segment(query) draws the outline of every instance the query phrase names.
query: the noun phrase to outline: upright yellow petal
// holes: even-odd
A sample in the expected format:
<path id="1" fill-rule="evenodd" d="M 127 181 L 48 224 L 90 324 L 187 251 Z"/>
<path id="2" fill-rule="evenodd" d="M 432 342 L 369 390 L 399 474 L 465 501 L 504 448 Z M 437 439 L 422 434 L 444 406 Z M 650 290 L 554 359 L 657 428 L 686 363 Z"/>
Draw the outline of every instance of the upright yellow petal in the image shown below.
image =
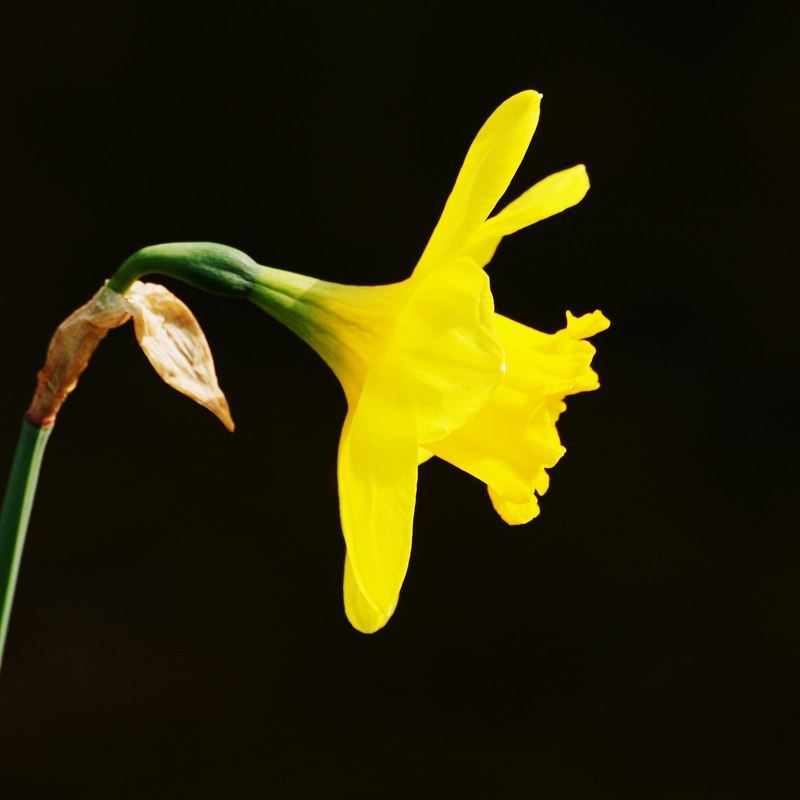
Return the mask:
<path id="1" fill-rule="evenodd" d="M 403 378 L 408 391 L 408 398 L 416 410 L 417 440 L 422 443 L 440 439 L 467 422 L 486 402 L 502 380 L 505 356 L 493 324 L 494 306 L 487 275 L 469 259 L 463 258 L 451 262 L 432 273 L 420 282 L 397 320 L 392 339 L 384 357 Z"/>
<path id="2" fill-rule="evenodd" d="M 509 98 L 487 120 L 472 143 L 439 221 L 415 270 L 415 276 L 421 277 L 453 257 L 489 215 L 508 187 L 525 154 L 538 122 L 541 95 L 533 91 L 525 91 Z"/>
<path id="3" fill-rule="evenodd" d="M 458 254 L 472 258 L 482 268 L 491 260 L 498 245 L 503 237 L 560 212 L 580 202 L 589 190 L 589 181 L 584 165 L 578 165 L 573 168 L 556 173 L 540 181 L 507 206 L 499 213 L 484 222 L 472 235 Z"/>
<path id="4" fill-rule="evenodd" d="M 416 496 L 418 450 L 414 409 L 407 396 L 407 389 L 390 366 L 380 359 L 372 364 L 356 407 L 349 410 L 339 446 L 338 473 L 341 521 L 355 582 L 369 605 L 382 616 L 390 616 L 406 573 L 410 554 L 413 518 Z"/>

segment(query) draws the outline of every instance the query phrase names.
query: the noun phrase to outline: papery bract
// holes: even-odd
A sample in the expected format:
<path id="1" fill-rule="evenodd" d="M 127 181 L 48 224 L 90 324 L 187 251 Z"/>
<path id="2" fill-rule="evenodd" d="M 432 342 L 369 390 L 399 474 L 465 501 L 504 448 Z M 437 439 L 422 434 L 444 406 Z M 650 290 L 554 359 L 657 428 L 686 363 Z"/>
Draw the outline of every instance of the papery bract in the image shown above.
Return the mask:
<path id="1" fill-rule="evenodd" d="M 232 431 L 234 427 L 226 399 L 218 384 L 211 352 L 204 334 L 193 314 L 183 302 L 161 285 L 135 281 L 123 295 L 104 285 L 91 300 L 72 313 L 57 329 L 49 344 L 46 362 L 39 374 L 37 389 L 27 414 L 27 419 L 38 426 L 52 426 L 65 399 L 74 389 L 99 343 L 111 329 L 121 326 L 133 317 L 137 339 L 151 364 L 166 383 L 212 411 Z"/>
<path id="2" fill-rule="evenodd" d="M 186 305 L 162 285 L 136 281 L 124 295 L 134 322 L 136 337 L 143 351 L 160 377 L 169 385 L 214 413 L 231 432 L 235 429 L 226 398 L 219 386 L 209 345 L 199 323 Z"/>

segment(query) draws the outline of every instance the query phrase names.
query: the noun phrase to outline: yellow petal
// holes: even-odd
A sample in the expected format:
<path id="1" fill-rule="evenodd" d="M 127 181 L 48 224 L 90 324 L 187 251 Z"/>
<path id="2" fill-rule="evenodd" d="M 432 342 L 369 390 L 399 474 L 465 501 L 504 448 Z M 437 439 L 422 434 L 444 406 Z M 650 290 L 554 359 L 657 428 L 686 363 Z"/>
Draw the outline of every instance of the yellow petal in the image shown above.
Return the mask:
<path id="1" fill-rule="evenodd" d="M 607 329 L 610 325 L 610 321 L 598 310 L 578 317 L 573 316 L 570 310 L 566 312 L 567 325 L 566 332 L 567 336 L 574 340 L 578 340 L 590 337 Z"/>
<path id="2" fill-rule="evenodd" d="M 443 439 L 426 445 L 436 455 L 486 483 L 510 502 L 518 504 L 529 502 L 537 484 L 545 469 L 555 466 L 566 451 L 559 440 L 555 424 L 563 402 L 554 408 L 537 396 L 522 396 L 518 387 L 503 384 L 485 407 L 468 423 Z"/>
<path id="3" fill-rule="evenodd" d="M 516 504 L 508 502 L 501 496 L 489 485 L 488 490 L 489 496 L 496 511 L 507 524 L 512 525 L 517 525 L 526 524 L 539 515 L 540 509 L 536 497 L 533 495 L 530 501 L 522 504 Z"/>
<path id="4" fill-rule="evenodd" d="M 403 378 L 416 414 L 418 443 L 423 443 L 442 438 L 469 420 L 487 401 L 503 378 L 504 353 L 493 324 L 493 300 L 486 274 L 469 259 L 463 258 L 451 262 L 430 274 L 421 282 L 398 318 L 393 337 L 384 357 Z"/>
<path id="5" fill-rule="evenodd" d="M 509 98 L 487 120 L 471 145 L 440 219 L 415 270 L 415 276 L 421 277 L 452 257 L 486 219 L 507 189 L 527 149 L 538 122 L 541 95 L 533 91 L 525 91 Z"/>
<path id="6" fill-rule="evenodd" d="M 234 428 L 227 401 L 219 386 L 209 345 L 196 319 L 186 305 L 161 285 L 136 281 L 124 295 L 134 322 L 136 337 L 145 354 L 161 378 L 169 385 L 190 397 L 214 413 L 231 432 Z"/>
<path id="7" fill-rule="evenodd" d="M 413 518 L 416 496 L 418 450 L 413 406 L 409 402 L 406 390 L 389 364 L 379 360 L 372 365 L 356 407 L 348 412 L 339 447 L 338 470 L 341 521 L 354 579 L 368 604 L 376 611 L 386 617 L 390 616 L 406 573 L 410 554 Z"/>
<path id="8" fill-rule="evenodd" d="M 362 633 L 373 633 L 386 625 L 394 611 L 397 600 L 392 604 L 389 615 L 380 614 L 365 598 L 356 581 L 350 559 L 346 555 L 343 586 L 345 613 L 352 626 Z"/>
<path id="9" fill-rule="evenodd" d="M 433 457 L 434 454 L 428 450 L 422 447 L 418 447 L 418 455 L 417 462 L 418 466 L 426 462 Z"/>
<path id="10" fill-rule="evenodd" d="M 579 164 L 573 168 L 556 173 L 540 181 L 507 206 L 498 214 L 484 222 L 473 234 L 459 252 L 459 255 L 471 257 L 480 267 L 485 266 L 491 259 L 499 243 L 503 237 L 560 212 L 580 202 L 590 187 L 585 167 Z"/>
<path id="11" fill-rule="evenodd" d="M 496 314 L 495 326 L 506 353 L 506 377 L 485 406 L 467 423 L 442 440 L 426 444 L 427 449 L 486 483 L 496 509 L 509 524 L 523 524 L 538 513 L 535 494 L 543 495 L 550 481 L 545 470 L 554 466 L 565 452 L 559 438 L 556 422 L 567 405 L 562 401 L 566 395 L 598 388 L 597 375 L 589 366 L 595 349 L 580 338 L 605 329 L 609 323 L 600 311 L 577 318 L 567 313 L 567 327 L 553 335 L 545 334 Z"/>

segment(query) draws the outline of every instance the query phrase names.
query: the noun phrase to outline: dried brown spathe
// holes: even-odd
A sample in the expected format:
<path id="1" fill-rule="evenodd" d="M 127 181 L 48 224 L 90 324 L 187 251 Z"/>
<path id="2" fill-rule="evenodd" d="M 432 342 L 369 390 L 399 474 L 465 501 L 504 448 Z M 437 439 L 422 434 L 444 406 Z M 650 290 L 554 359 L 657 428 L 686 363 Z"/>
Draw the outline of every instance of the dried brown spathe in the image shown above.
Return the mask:
<path id="1" fill-rule="evenodd" d="M 137 282 L 123 296 L 104 286 L 87 304 L 77 310 L 60 325 L 50 343 L 45 365 L 39 374 L 37 390 L 27 414 L 28 419 L 38 426 L 49 426 L 54 424 L 58 411 L 69 393 L 74 389 L 93 352 L 110 329 L 120 326 L 133 316 L 137 339 L 152 365 L 165 382 L 210 410 L 232 431 L 234 427 L 226 398 L 219 387 L 209 346 L 199 325 L 188 307 L 161 285 Z"/>
<path id="2" fill-rule="evenodd" d="M 133 317 L 136 336 L 145 354 L 161 378 L 169 385 L 190 397 L 214 413 L 231 432 L 235 429 L 226 398 L 218 384 L 211 352 L 205 336 L 196 319 L 186 305 L 162 285 L 136 281 L 125 295 Z"/>

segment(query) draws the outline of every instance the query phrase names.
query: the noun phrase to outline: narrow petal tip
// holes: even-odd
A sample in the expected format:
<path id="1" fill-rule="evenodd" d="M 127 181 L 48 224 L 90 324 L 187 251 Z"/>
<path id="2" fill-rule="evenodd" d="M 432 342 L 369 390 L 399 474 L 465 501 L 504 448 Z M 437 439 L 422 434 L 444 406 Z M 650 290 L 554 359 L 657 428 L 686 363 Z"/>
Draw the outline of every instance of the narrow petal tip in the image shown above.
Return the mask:
<path id="1" fill-rule="evenodd" d="M 220 390 L 220 396 L 216 398 L 210 403 L 201 402 L 199 403 L 212 412 L 223 424 L 230 433 L 234 432 L 235 428 L 235 424 L 232 418 L 227 400 Z"/>
<path id="2" fill-rule="evenodd" d="M 537 113 L 539 109 L 543 95 L 534 90 L 526 90 L 513 95 L 500 105 L 495 113 L 505 107 L 517 106 L 524 109 L 529 113 Z"/>
<path id="3" fill-rule="evenodd" d="M 355 578 L 350 558 L 346 556 L 344 573 L 343 590 L 345 613 L 348 620 L 355 629 L 362 633 L 369 634 L 376 632 L 385 626 L 393 614 L 397 604 L 397 597 L 391 605 L 387 616 L 382 614 L 371 605 L 362 592 Z"/>
<path id="4" fill-rule="evenodd" d="M 528 100 L 533 103 L 540 103 L 544 95 L 535 90 L 529 89 L 518 93 L 517 95 L 513 95 L 511 99 L 516 97 L 529 99 Z"/>

